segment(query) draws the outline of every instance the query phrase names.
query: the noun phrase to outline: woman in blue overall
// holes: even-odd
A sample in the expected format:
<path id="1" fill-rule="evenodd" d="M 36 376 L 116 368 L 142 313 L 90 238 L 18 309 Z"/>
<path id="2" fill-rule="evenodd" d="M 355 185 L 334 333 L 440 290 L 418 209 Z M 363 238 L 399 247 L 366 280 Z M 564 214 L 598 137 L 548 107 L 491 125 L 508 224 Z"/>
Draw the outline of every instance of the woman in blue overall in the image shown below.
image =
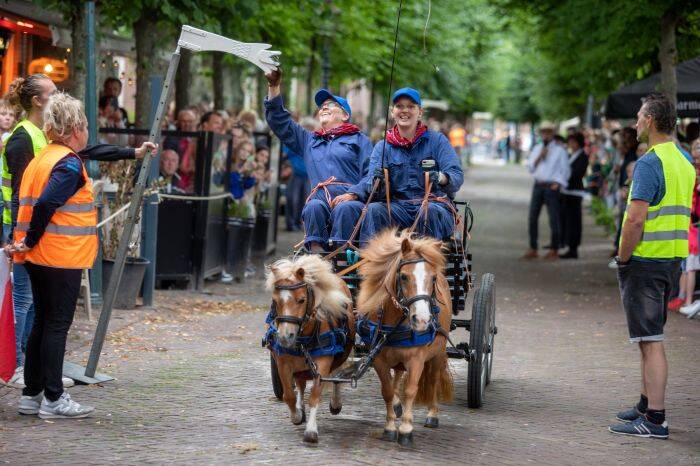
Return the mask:
<path id="1" fill-rule="evenodd" d="M 383 229 L 393 224 L 401 228 L 411 227 L 420 212 L 420 206 L 425 194 L 425 181 L 424 172 L 428 170 L 432 187 L 427 217 L 419 220 L 416 229 L 418 233 L 446 240 L 454 231 L 455 219 L 451 209 L 451 200 L 460 188 L 464 179 L 460 161 L 449 141 L 443 134 L 429 130 L 421 121 L 423 112 L 420 94 L 412 88 L 402 88 L 393 94 L 392 117 L 396 125 L 387 132 L 386 139 L 377 143 L 372 153 L 368 175 L 359 183 L 349 189 L 348 193 L 335 199 L 336 209 L 347 202 L 366 201 L 371 189 L 374 177 L 382 177 L 382 151 L 389 172 L 391 216 L 385 202 L 371 202 L 361 229 L 360 239 L 363 244 Z M 375 201 L 384 201 L 379 195 Z"/>
<path id="2" fill-rule="evenodd" d="M 303 156 L 312 190 L 302 211 L 302 215 L 305 231 L 305 245 L 310 251 L 318 252 L 328 247 L 329 242 L 340 243 L 347 241 L 359 217 L 363 204 L 359 202 L 349 203 L 332 210 L 331 203 L 334 198 L 347 192 L 349 187 L 360 182 L 366 173 L 372 148 L 369 138 L 355 125 L 348 122 L 351 116 L 351 108 L 346 100 L 322 88 L 315 94 L 315 102 L 318 107 L 318 119 L 322 129 L 315 132 L 308 131 L 293 120 L 289 111 L 285 108 L 280 94 L 281 70 L 268 73 L 268 96 L 265 102 L 265 115 L 269 126 L 275 135 L 292 151 Z"/>

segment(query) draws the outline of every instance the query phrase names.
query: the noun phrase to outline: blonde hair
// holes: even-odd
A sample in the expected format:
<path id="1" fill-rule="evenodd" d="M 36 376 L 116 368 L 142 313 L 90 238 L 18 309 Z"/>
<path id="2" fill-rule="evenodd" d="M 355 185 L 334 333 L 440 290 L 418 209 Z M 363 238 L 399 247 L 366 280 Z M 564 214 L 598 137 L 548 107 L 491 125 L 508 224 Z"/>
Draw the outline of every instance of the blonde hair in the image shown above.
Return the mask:
<path id="1" fill-rule="evenodd" d="M 16 116 L 16 110 L 15 106 L 12 105 L 8 98 L 4 97 L 0 99 L 0 111 L 5 110 L 11 112 L 13 116 Z"/>
<path id="2" fill-rule="evenodd" d="M 82 102 L 63 92 L 58 92 L 51 96 L 44 111 L 44 125 L 43 129 L 50 140 L 54 141 L 65 142 L 70 136 L 74 129 L 84 129 L 87 125 L 87 120 L 83 108 Z"/>

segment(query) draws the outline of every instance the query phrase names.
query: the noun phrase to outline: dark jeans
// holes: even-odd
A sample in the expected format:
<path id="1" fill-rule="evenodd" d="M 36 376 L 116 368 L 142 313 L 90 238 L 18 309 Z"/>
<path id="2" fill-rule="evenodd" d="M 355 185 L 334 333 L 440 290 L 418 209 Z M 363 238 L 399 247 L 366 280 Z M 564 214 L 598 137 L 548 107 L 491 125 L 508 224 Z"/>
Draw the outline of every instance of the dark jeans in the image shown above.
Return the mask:
<path id="1" fill-rule="evenodd" d="M 562 222 L 563 226 L 562 235 L 562 242 L 568 247 L 570 251 L 576 252 L 581 242 L 582 228 L 582 198 L 578 196 L 564 195 L 562 203 L 563 209 Z"/>
<path id="2" fill-rule="evenodd" d="M 551 232 L 551 245 L 556 248 L 559 244 L 560 238 L 560 222 L 559 218 L 560 212 L 560 193 L 549 188 L 549 184 L 542 184 L 536 183 L 533 188 L 529 213 L 529 229 L 530 247 L 536 250 L 538 247 L 538 220 L 543 204 L 546 204 L 549 220 L 549 224 Z"/>
<path id="3" fill-rule="evenodd" d="M 67 335 L 73 319 L 80 288 L 82 269 L 64 269 L 41 266 L 27 262 L 25 266 L 30 277 L 34 299 L 35 311 L 35 320 L 26 348 L 24 373 L 26 387 L 23 391 L 23 395 L 34 396 L 43 391 L 46 398 L 50 401 L 56 401 L 63 392 L 62 371 Z"/>
<path id="4" fill-rule="evenodd" d="M 285 211 L 286 225 L 287 230 L 298 230 L 302 228 L 301 213 L 306 199 L 309 193 L 308 178 L 301 176 L 293 175 L 288 181 L 286 189 L 286 194 L 287 202 Z"/>

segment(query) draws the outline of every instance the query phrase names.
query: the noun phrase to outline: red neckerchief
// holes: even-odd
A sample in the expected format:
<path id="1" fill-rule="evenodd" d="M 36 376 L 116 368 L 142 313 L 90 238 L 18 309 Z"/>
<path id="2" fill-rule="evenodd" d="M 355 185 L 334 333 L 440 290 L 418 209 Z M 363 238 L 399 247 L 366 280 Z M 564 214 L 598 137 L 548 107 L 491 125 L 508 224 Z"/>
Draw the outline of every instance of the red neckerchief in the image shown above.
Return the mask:
<path id="1" fill-rule="evenodd" d="M 416 129 L 415 136 L 411 139 L 405 138 L 400 135 L 397 124 L 387 132 L 386 141 L 390 144 L 394 146 L 405 148 L 411 148 L 414 143 L 428 130 L 427 126 L 421 122 L 419 122 Z"/>
<path id="2" fill-rule="evenodd" d="M 346 135 L 358 133 L 360 132 L 360 128 L 354 124 L 348 123 L 344 123 L 339 126 L 333 128 L 329 130 L 325 130 L 322 128 L 314 133 L 316 135 L 324 139 L 329 140 L 342 135 Z"/>

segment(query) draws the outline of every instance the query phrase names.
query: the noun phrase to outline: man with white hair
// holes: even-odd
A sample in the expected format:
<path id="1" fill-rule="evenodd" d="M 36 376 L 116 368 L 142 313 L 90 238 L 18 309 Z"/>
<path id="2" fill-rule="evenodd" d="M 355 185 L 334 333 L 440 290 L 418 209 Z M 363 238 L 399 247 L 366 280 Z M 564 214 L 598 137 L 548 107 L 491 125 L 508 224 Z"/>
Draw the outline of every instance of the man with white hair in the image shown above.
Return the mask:
<path id="1" fill-rule="evenodd" d="M 533 188 L 529 212 L 529 248 L 521 258 L 527 260 L 538 258 L 538 227 L 539 217 L 542 207 L 546 204 L 551 234 L 550 250 L 544 258 L 548 260 L 557 260 L 560 241 L 560 198 L 561 190 L 566 188 L 570 175 L 569 157 L 565 149 L 554 141 L 555 127 L 551 122 L 543 121 L 539 128 L 542 141 L 534 147 L 528 159 L 528 167 L 535 181 Z"/>

